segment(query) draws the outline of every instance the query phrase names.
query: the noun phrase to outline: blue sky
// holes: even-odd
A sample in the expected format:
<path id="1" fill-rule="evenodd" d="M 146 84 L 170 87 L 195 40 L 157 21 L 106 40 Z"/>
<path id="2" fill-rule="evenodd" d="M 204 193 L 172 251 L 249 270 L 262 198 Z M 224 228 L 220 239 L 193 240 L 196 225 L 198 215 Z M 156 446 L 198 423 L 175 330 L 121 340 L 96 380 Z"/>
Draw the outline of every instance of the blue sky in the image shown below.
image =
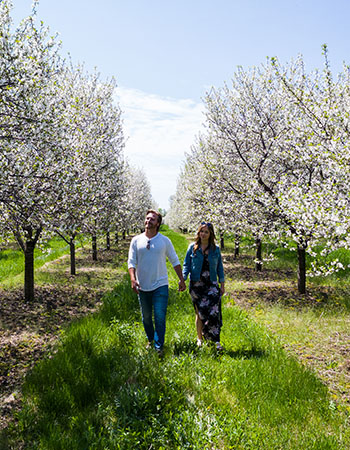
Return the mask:
<path id="1" fill-rule="evenodd" d="M 276 56 L 284 63 L 302 53 L 307 69 L 311 70 L 323 64 L 321 50 L 322 44 L 328 43 L 331 65 L 335 73 L 341 70 L 343 61 L 350 63 L 350 37 L 348 21 L 350 14 L 350 1 L 344 0 L 153 0 L 40 0 L 38 8 L 38 17 L 54 32 L 59 31 L 63 54 L 70 53 L 73 61 L 84 62 L 89 71 L 96 67 L 103 78 L 115 77 L 118 84 L 117 99 L 124 113 L 125 134 L 128 138 L 124 152 L 134 166 L 143 167 L 151 184 L 154 198 L 162 208 L 167 208 L 169 196 L 174 193 L 178 174 L 186 151 L 188 151 L 200 129 L 203 118 L 202 98 L 212 85 L 218 87 L 231 79 L 238 66 L 248 67 L 265 63 L 266 57 Z M 13 0 L 13 15 L 15 23 L 30 13 L 32 0 Z"/>

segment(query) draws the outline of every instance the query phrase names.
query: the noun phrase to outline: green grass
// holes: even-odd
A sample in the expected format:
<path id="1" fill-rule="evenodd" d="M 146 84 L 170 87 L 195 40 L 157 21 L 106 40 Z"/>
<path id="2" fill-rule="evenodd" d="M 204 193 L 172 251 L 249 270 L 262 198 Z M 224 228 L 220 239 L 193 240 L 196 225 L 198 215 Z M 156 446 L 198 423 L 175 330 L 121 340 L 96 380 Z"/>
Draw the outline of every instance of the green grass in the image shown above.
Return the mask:
<path id="1" fill-rule="evenodd" d="M 1 287 L 6 288 L 10 288 L 23 283 L 24 277 L 24 255 L 22 250 L 14 245 L 11 248 L 0 251 L 0 279 Z M 35 249 L 34 254 L 34 268 L 37 269 L 41 267 L 47 262 L 55 260 L 65 254 L 69 253 L 69 245 L 64 240 L 57 236 L 55 236 L 44 245 Z M 76 239 L 76 246 L 77 248 L 81 247 L 85 239 L 81 238 L 82 239 Z"/>
<path id="2" fill-rule="evenodd" d="M 137 296 L 131 291 L 127 275 L 111 292 L 104 296 L 102 308 L 98 313 L 73 324 L 65 331 L 55 353 L 36 366 L 25 382 L 23 408 L 11 438 L 22 441 L 24 448 L 47 450 L 130 449 L 244 449 L 337 450 L 349 448 L 350 439 L 346 418 L 338 411 L 326 388 L 317 377 L 284 351 L 278 341 L 261 325 L 252 320 L 247 313 L 232 305 L 230 298 L 224 297 L 222 340 L 226 350 L 219 356 L 210 344 L 199 350 L 195 344 L 194 312 L 188 293 L 177 293 L 177 277 L 169 266 L 170 290 L 165 353 L 161 360 L 154 352 L 145 350 L 146 341 L 140 318 Z M 187 246 L 185 238 L 163 227 L 162 232 L 171 238 L 182 262 Z"/>

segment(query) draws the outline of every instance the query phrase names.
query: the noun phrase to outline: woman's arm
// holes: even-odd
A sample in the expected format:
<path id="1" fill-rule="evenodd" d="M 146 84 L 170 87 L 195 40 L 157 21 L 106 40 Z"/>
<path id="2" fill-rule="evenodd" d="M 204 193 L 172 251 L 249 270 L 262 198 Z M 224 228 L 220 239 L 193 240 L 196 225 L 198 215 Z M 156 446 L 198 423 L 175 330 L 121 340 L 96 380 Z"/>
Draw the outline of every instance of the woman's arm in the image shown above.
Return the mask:
<path id="1" fill-rule="evenodd" d="M 186 280 L 191 270 L 191 260 L 190 255 L 191 257 L 192 249 L 193 245 L 191 244 L 188 248 L 186 255 L 184 260 L 182 273 L 183 273 L 184 280 Z"/>
<path id="2" fill-rule="evenodd" d="M 218 246 L 217 249 L 219 253 L 219 255 L 217 267 L 217 273 L 219 280 L 219 281 L 221 284 L 225 282 L 224 270 L 222 260 L 221 252 Z"/>

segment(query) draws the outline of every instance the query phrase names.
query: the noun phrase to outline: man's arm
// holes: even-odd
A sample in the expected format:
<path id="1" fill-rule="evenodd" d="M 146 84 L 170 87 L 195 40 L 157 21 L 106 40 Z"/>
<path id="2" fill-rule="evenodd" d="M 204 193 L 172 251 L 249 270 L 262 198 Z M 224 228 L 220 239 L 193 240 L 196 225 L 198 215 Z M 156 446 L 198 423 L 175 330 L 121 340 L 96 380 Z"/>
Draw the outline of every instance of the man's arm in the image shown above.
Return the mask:
<path id="1" fill-rule="evenodd" d="M 181 267 L 178 257 L 176 253 L 173 245 L 170 239 L 166 237 L 166 254 L 176 273 L 180 281 L 179 282 L 179 291 L 184 291 L 186 288 L 186 286 Z"/>
<path id="2" fill-rule="evenodd" d="M 139 289 L 139 284 L 136 279 L 136 272 L 134 267 L 131 267 L 128 269 L 131 281 L 131 286 L 134 291 L 134 292 L 138 293 Z"/>
<path id="3" fill-rule="evenodd" d="M 128 269 L 131 281 L 131 286 L 134 292 L 138 293 L 138 291 L 140 287 L 138 281 L 137 283 L 136 275 L 136 271 L 135 267 L 137 266 L 137 256 L 136 243 L 135 238 L 133 238 L 130 244 L 128 258 Z"/>
<path id="4" fill-rule="evenodd" d="M 186 290 L 186 286 L 184 278 L 182 272 L 181 265 L 179 264 L 175 266 L 174 265 L 174 269 L 179 279 L 179 291 L 183 291 Z"/>

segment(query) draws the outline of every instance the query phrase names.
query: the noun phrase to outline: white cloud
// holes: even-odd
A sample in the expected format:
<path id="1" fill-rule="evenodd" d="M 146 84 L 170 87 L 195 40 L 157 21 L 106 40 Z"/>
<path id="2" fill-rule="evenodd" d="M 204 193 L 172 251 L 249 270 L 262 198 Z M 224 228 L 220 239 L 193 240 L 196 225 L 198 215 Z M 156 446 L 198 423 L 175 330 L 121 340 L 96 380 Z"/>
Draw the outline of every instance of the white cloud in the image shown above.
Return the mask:
<path id="1" fill-rule="evenodd" d="M 204 120 L 203 111 L 203 105 L 190 99 L 177 99 L 157 96 L 133 89 L 118 87 L 117 92 L 117 99 L 123 112 L 123 118 L 126 141 L 125 154 L 132 165 L 143 168 L 151 185 L 153 197 L 160 207 L 167 209 L 169 197 L 175 193 L 177 179 L 181 165 L 184 160 L 184 153 L 189 150 L 194 142 Z"/>

